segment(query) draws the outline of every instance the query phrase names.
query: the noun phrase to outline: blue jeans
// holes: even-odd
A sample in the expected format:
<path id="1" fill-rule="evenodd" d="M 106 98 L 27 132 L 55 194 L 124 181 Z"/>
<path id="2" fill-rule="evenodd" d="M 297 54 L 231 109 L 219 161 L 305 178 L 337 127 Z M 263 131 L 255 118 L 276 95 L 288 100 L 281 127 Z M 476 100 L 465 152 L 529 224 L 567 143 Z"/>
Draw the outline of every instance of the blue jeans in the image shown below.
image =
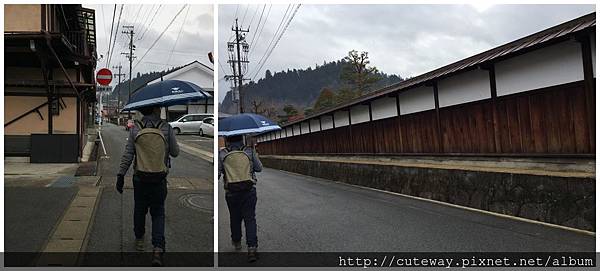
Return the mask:
<path id="1" fill-rule="evenodd" d="M 145 221 L 146 215 L 149 209 L 152 219 L 152 243 L 154 247 L 159 247 L 165 250 L 165 207 L 164 205 L 167 194 L 167 183 L 166 179 L 158 183 L 150 183 L 142 182 L 135 174 L 133 178 L 134 192 L 134 232 L 137 239 L 143 238 L 145 231 Z"/>
<path id="2" fill-rule="evenodd" d="M 246 242 L 249 247 L 257 247 L 258 243 L 257 236 L 257 228 L 255 216 L 255 211 L 257 199 L 256 190 L 254 186 L 249 190 L 232 192 L 227 191 L 225 195 L 230 215 L 230 225 L 232 242 L 240 242 L 242 236 L 241 223 L 244 222 L 246 233 Z"/>

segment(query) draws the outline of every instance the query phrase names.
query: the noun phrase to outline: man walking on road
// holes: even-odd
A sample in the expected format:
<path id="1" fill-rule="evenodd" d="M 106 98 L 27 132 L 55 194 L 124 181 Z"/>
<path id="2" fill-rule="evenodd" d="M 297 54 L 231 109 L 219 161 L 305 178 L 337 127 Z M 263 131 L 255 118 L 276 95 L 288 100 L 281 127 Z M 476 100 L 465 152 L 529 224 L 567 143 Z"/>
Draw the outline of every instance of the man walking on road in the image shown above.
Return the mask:
<path id="1" fill-rule="evenodd" d="M 145 219 L 149 208 L 152 219 L 152 224 L 153 266 L 162 266 L 163 256 L 165 249 L 165 201 L 167 194 L 167 182 L 166 178 L 170 167 L 170 157 L 177 157 L 179 153 L 179 148 L 174 134 L 169 124 L 160 119 L 160 107 L 146 107 L 138 109 L 143 115 L 142 121 L 135 121 L 135 125 L 130 129 L 125 151 L 121 159 L 119 172 L 117 176 L 116 188 L 119 193 L 123 193 L 124 177 L 135 158 L 133 179 L 134 195 L 134 229 L 136 250 L 144 251 Z"/>
<path id="2" fill-rule="evenodd" d="M 245 147 L 242 135 L 226 137 L 226 147 L 219 151 L 219 176 L 223 175 L 226 200 L 230 215 L 230 224 L 232 243 L 236 250 L 241 250 L 241 236 L 242 238 L 241 225 L 243 220 L 246 232 L 246 240 L 248 248 L 248 261 L 253 262 L 257 260 L 257 248 L 258 244 L 257 235 L 257 228 L 255 216 L 255 210 L 257 199 L 255 186 L 256 182 L 255 172 L 262 172 L 262 164 L 257 155 L 253 147 Z"/>

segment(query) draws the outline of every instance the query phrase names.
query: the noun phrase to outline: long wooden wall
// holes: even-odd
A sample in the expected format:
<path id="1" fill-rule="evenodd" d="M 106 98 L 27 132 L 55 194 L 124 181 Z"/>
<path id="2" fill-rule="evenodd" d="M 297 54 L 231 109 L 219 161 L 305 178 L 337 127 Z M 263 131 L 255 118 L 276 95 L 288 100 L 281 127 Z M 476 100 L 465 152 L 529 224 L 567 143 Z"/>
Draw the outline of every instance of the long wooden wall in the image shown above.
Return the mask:
<path id="1" fill-rule="evenodd" d="M 568 155 L 595 154 L 594 138 L 595 124 L 593 120 L 595 101 L 587 100 L 584 80 L 562 85 L 447 107 L 439 108 L 439 129 L 436 110 L 432 110 L 351 125 L 263 142 L 258 144 L 259 152 L 263 154 L 346 153 L 381 154 L 460 154 L 537 155 L 555 154 Z"/>

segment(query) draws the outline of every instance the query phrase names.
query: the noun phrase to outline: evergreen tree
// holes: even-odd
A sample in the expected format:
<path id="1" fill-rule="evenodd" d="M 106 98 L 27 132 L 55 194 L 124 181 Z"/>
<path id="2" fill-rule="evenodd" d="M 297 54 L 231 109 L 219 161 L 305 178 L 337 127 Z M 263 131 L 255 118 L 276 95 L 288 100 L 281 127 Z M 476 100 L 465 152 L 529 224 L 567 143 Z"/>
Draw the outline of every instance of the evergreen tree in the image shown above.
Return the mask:
<path id="1" fill-rule="evenodd" d="M 345 58 L 344 57 L 345 64 L 342 70 L 341 79 L 347 82 L 346 83 L 357 91 L 359 96 L 368 91 L 369 87 L 381 79 L 379 75 L 376 67 L 369 67 L 370 61 L 369 62 L 368 52 L 363 52 L 359 53 L 355 50 L 351 50 Z"/>

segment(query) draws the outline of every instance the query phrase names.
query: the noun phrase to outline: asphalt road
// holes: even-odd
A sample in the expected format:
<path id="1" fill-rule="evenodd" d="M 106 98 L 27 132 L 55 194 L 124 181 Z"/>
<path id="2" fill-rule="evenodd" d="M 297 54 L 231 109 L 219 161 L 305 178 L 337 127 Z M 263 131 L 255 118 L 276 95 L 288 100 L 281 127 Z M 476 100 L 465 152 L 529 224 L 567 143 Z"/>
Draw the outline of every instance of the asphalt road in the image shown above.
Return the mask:
<path id="1" fill-rule="evenodd" d="M 286 252 L 391 252 L 395 251 L 444 252 L 504 252 L 595 251 L 594 237 L 565 230 L 490 215 L 408 198 L 397 195 L 355 187 L 326 180 L 265 168 L 258 176 L 257 193 L 258 197 L 257 212 L 259 251 Z M 219 191 L 219 251 L 225 252 L 233 251 L 230 243 L 229 218 L 221 182 L 218 187 Z"/>
<path id="2" fill-rule="evenodd" d="M 169 176 L 169 189 L 166 204 L 166 243 L 168 252 L 213 252 L 213 199 L 212 184 L 213 168 L 212 163 L 182 151 L 178 157 L 172 158 Z M 127 188 L 132 179 L 126 176 L 126 188 L 123 194 L 123 206 L 121 206 L 121 195 L 115 191 L 114 186 L 121 156 L 126 143 L 127 133 L 123 128 L 110 124 L 105 124 L 102 129 L 102 136 L 107 152 L 107 157 L 101 159 L 98 171 L 102 178 L 101 184 L 103 189 L 93 222 L 86 250 L 88 252 L 115 252 L 122 251 L 129 252 L 134 251 L 133 218 L 133 190 Z M 146 250 L 151 251 L 152 247 L 150 242 L 151 224 L 150 216 L 148 213 L 146 225 Z M 195 185 L 191 188 L 182 188 L 175 185 L 174 179 L 184 179 Z M 192 204 L 185 200 L 192 198 Z M 94 261 L 85 263 L 92 265 Z M 131 167 L 128 176 L 132 174 Z"/>

